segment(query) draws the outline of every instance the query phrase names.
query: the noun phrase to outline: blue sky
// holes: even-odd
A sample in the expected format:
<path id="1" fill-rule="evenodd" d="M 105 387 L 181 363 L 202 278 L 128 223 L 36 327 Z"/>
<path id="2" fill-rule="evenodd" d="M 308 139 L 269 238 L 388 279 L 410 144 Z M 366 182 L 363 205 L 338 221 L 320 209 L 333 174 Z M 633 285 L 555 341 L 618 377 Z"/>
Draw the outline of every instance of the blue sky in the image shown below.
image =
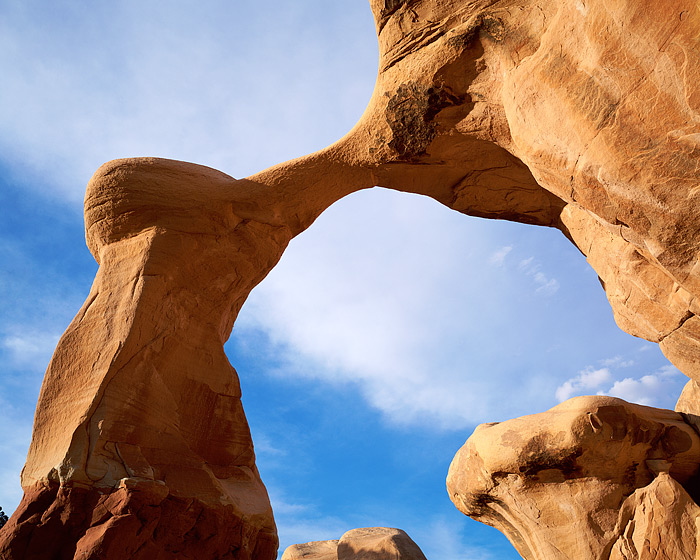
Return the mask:
<path id="1" fill-rule="evenodd" d="M 392 525 L 407 530 L 431 560 L 519 558 L 503 536 L 464 517 L 451 503 L 443 486 L 449 462 L 477 424 L 543 411 L 571 396 L 602 392 L 650 405 L 672 408 L 686 379 L 663 358 L 657 346 L 626 335 L 616 327 L 605 295 L 584 257 L 557 231 L 465 217 L 420 197 L 372 188 L 339 201 L 292 243 L 277 268 L 255 289 L 242 311 L 225 350 L 239 373 L 261 473 L 271 495 L 283 548 L 292 543 L 338 537 L 349 528 Z M 198 162 L 240 178 L 276 163 L 325 147 L 351 129 L 371 95 L 377 64 L 376 37 L 369 7 L 365 1 L 320 2 L 130 1 L 101 2 L 4 0 L 0 5 L 0 251 L 0 504 L 9 513 L 20 500 L 19 475 L 29 442 L 33 411 L 43 373 L 57 340 L 88 293 L 96 268 L 83 239 L 82 200 L 86 181 L 102 162 L 119 157 L 150 155 Z"/>

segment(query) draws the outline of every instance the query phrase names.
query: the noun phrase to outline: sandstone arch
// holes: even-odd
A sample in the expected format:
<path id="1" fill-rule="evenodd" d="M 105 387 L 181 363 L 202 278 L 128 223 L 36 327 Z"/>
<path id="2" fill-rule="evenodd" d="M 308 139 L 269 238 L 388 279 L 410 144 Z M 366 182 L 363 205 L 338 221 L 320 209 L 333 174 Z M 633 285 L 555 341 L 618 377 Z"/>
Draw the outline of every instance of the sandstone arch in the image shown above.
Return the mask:
<path id="1" fill-rule="evenodd" d="M 2 533 L 1 552 L 9 559 L 38 554 L 46 541 L 65 557 L 273 557 L 276 544 L 271 509 L 257 472 L 237 381 L 221 349 L 246 296 L 277 262 L 290 239 L 308 227 L 325 208 L 346 194 L 376 185 L 426 195 L 464 214 L 557 227 L 581 249 L 601 278 L 619 325 L 630 333 L 660 343 L 665 355 L 687 375 L 700 382 L 700 323 L 696 295 L 699 291 L 697 185 L 699 102 L 697 80 L 700 9 L 691 0 L 670 0 L 647 7 L 631 0 L 543 2 L 428 0 L 372 0 L 380 46 L 380 70 L 371 103 L 354 129 L 330 148 L 239 180 L 203 166 L 150 158 L 111 161 L 99 169 L 89 184 L 85 207 L 87 244 L 101 266 L 89 298 L 59 343 L 42 387 L 30 453 L 23 473 L 24 501 Z M 202 535 L 221 534 L 201 549 Z"/>

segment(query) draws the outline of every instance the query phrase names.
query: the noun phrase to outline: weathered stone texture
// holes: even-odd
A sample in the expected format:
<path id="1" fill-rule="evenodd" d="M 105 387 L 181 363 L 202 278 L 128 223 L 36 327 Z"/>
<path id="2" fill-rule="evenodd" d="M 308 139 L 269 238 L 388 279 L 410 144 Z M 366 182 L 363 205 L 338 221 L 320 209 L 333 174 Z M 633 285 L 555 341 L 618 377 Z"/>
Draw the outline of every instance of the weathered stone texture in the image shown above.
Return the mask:
<path id="1" fill-rule="evenodd" d="M 576 558 L 621 559 L 653 558 L 649 555 L 653 549 L 662 558 L 695 558 L 696 524 L 700 510 L 683 486 L 695 489 L 700 465 L 700 437 L 679 413 L 632 404 L 612 397 L 577 397 L 561 404 L 547 412 L 498 423 L 479 426 L 455 457 L 448 473 L 447 486 L 451 499 L 464 514 L 502 530 L 526 560 L 564 560 Z"/>
<path id="2" fill-rule="evenodd" d="M 338 539 L 334 540 L 322 541 L 315 541 L 306 543 L 291 545 L 286 548 L 282 556 L 282 560 L 337 560 Z"/>
<path id="3" fill-rule="evenodd" d="M 378 527 L 353 529 L 347 532 L 338 540 L 318 541 L 288 546 L 281 560 L 425 560 L 425 557 L 416 543 L 403 531 L 399 529 Z"/>

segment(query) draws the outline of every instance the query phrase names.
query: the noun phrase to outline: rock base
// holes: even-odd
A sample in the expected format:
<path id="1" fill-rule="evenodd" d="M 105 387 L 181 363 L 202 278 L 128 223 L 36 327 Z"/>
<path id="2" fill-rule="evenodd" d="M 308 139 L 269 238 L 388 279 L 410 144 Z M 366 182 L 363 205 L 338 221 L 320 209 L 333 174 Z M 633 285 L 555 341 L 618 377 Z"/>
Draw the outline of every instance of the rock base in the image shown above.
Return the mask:
<path id="1" fill-rule="evenodd" d="M 78 560 L 163 560 L 188 559 L 273 560 L 276 556 L 278 540 L 274 529 L 259 528 L 254 521 L 237 516 L 232 507 L 214 507 L 196 499 L 179 498 L 169 494 L 167 486 L 161 482 L 139 479 L 124 479 L 117 490 L 102 492 L 95 489 L 60 486 L 56 482 L 27 489 L 17 510 L 0 532 L 0 559 L 5 560 Z"/>

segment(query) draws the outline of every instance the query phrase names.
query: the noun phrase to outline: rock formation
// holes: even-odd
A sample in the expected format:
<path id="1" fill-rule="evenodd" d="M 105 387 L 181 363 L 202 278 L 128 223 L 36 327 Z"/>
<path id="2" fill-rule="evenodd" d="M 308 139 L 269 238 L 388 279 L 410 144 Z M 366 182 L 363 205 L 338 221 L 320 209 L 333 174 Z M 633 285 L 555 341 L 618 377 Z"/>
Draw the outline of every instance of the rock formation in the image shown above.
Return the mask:
<path id="1" fill-rule="evenodd" d="M 305 229 L 332 203 L 355 190 L 378 186 L 426 195 L 462 213 L 558 228 L 580 248 L 600 277 L 620 326 L 632 334 L 660 343 L 665 355 L 687 375 L 700 383 L 700 292 L 698 187 L 700 8 L 695 0 L 666 0 L 650 3 L 633 0 L 371 0 L 379 39 L 380 65 L 375 91 L 361 120 L 343 139 L 318 153 L 279 165 L 241 181 L 194 164 L 147 158 L 112 161 L 99 169 L 88 185 L 85 208 L 87 242 L 100 267 L 88 300 L 62 338 L 47 371 L 38 404 L 31 447 L 22 477 L 25 499 L 0 534 L 0 557 L 16 559 L 27 557 L 100 558 L 273 558 L 277 544 L 267 495 L 257 473 L 237 379 L 221 348 L 248 293 L 275 265 L 290 239 Z"/>
<path id="2" fill-rule="evenodd" d="M 251 270 L 259 270 L 247 280 L 256 284 L 290 238 L 272 226 L 236 216 L 219 198 L 231 189 L 231 180 L 223 174 L 198 166 L 145 160 L 140 162 L 115 162 L 102 167 L 88 187 L 85 206 L 87 242 L 100 267 L 88 299 L 60 341 L 48 368 L 35 417 L 34 435 L 22 477 L 25 497 L 3 532 L 7 537 L 0 551 L 1 558 L 62 557 L 89 558 L 159 558 L 166 550 L 172 558 L 274 557 L 277 541 L 269 499 L 256 471 L 252 442 L 240 400 L 240 386 L 222 348 L 232 325 L 231 315 L 242 302 L 228 299 L 233 287 Z"/>
<path id="3" fill-rule="evenodd" d="M 503 532 L 526 560 L 567 560 L 573 558 L 619 559 L 658 558 L 695 560 L 697 534 L 696 521 L 700 522 L 700 510 L 685 488 L 696 490 L 700 460 L 700 437 L 679 413 L 632 404 L 612 397 L 578 397 L 565 402 L 546 412 L 503 422 L 479 426 L 453 459 L 447 479 L 448 493 L 460 511 Z"/>
<path id="4" fill-rule="evenodd" d="M 338 544 L 339 540 L 316 541 L 292 545 L 286 548 L 282 556 L 282 560 L 337 560 L 338 556 Z"/>
<path id="5" fill-rule="evenodd" d="M 339 540 L 319 541 L 289 546 L 282 555 L 282 560 L 426 560 L 422 552 L 415 542 L 402 530 L 392 528 L 375 527 L 355 529 L 346 532 Z"/>

